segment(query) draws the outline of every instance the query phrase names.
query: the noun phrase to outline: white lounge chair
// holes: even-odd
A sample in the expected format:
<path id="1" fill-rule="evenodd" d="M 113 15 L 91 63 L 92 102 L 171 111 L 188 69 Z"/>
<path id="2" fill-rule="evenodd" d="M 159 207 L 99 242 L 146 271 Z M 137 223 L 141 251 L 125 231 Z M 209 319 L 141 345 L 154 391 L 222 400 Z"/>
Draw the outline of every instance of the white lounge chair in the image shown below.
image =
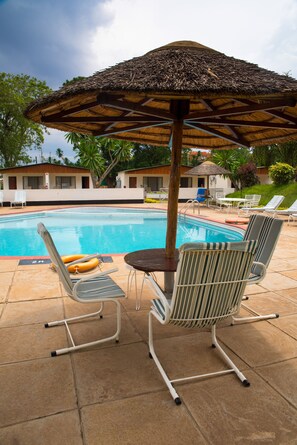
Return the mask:
<path id="1" fill-rule="evenodd" d="M 227 355 L 216 339 L 216 324 L 238 311 L 251 270 L 253 264 L 257 241 L 244 241 L 231 243 L 188 243 L 180 246 L 180 255 L 173 292 L 172 299 L 168 300 L 161 289 L 148 272 L 146 276 L 158 298 L 152 300 L 152 308 L 149 314 L 149 351 L 176 404 L 180 405 L 181 401 L 172 383 L 181 382 L 197 378 L 224 374 L 234 372 L 245 386 L 249 386 L 249 382 Z M 185 328 L 211 328 L 212 345 L 216 347 L 223 360 L 228 364 L 229 369 L 212 373 L 175 379 L 169 379 L 155 352 L 153 341 L 153 327 L 152 320 L 153 316 L 163 325 L 171 324 Z"/>
<path id="2" fill-rule="evenodd" d="M 1 189 L 0 191 L 0 205 L 3 206 L 4 197 L 4 193 Z"/>
<path id="3" fill-rule="evenodd" d="M 225 208 L 229 211 L 231 208 L 232 207 L 232 203 L 227 201 L 220 200 L 225 198 L 225 193 L 220 192 L 216 192 L 215 199 L 217 207 L 218 205 L 219 210 L 223 210 Z"/>
<path id="4" fill-rule="evenodd" d="M 119 269 L 111 269 L 104 272 L 98 272 L 83 277 L 79 279 L 70 275 L 61 258 L 49 233 L 43 224 L 39 223 L 37 227 L 37 231 L 42 238 L 45 244 L 52 262 L 59 276 L 59 278 L 68 296 L 74 300 L 83 303 L 97 302 L 102 304 L 100 308 L 97 312 L 84 315 L 47 323 L 46 322 L 45 327 L 50 327 L 60 325 L 65 325 L 71 342 L 72 346 L 57 350 L 51 352 L 51 356 L 55 356 L 63 354 L 109 341 L 114 340 L 118 343 L 121 326 L 121 306 L 118 300 L 125 297 L 125 292 L 107 275 Z M 116 305 L 117 327 L 115 334 L 111 336 L 91 342 L 82 344 L 76 345 L 71 334 L 69 326 L 69 322 L 76 321 L 92 317 L 98 316 L 102 318 L 103 307 L 105 302 L 112 302 Z"/>
<path id="5" fill-rule="evenodd" d="M 266 212 L 271 212 L 276 210 L 280 205 L 284 199 L 284 196 L 280 195 L 274 195 L 272 199 L 263 207 L 256 207 L 250 206 L 242 207 L 241 210 L 246 212 L 247 213 L 251 212 L 249 211 Z"/>
<path id="6" fill-rule="evenodd" d="M 259 284 L 263 279 L 265 275 L 263 272 L 263 264 L 265 267 L 265 271 L 267 270 L 281 232 L 283 222 L 282 220 L 267 216 L 258 214 L 252 214 L 245 233 L 244 240 L 256 240 L 258 243 L 257 251 L 255 257 L 255 262 L 252 268 L 252 273 L 248 284 Z M 277 318 L 280 316 L 276 313 L 273 313 L 265 315 L 261 315 L 250 308 L 246 304 L 242 304 L 242 306 L 253 314 L 252 316 L 244 317 L 240 317 L 232 316 L 232 324 L 235 324 L 236 322 L 257 321 Z M 248 300 L 250 297 L 244 297 L 243 300 Z M 257 262 L 261 263 L 261 267 L 256 263 Z"/>
<path id="7" fill-rule="evenodd" d="M 15 206 L 26 206 L 26 191 L 24 190 L 16 190 L 14 200 L 10 202 L 10 207 Z"/>
<path id="8" fill-rule="evenodd" d="M 296 214 L 297 212 L 297 198 L 292 205 L 288 208 L 283 210 L 277 210 L 277 209 L 273 211 L 267 211 L 268 213 L 272 213 L 274 217 L 278 215 L 281 215 L 288 216 L 292 214 Z"/>

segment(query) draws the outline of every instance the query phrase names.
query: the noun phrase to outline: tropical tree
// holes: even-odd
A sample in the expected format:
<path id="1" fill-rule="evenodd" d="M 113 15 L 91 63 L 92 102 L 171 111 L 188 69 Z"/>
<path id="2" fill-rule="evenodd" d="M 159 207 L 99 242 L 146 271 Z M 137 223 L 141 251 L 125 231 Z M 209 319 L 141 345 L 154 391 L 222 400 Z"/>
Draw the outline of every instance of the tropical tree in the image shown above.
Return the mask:
<path id="1" fill-rule="evenodd" d="M 76 133 L 67 133 L 65 137 L 67 141 L 73 144 L 73 149 L 76 153 L 76 157 L 80 165 L 89 169 L 90 170 L 94 186 L 96 185 L 100 186 L 102 183 L 120 161 L 129 159 L 131 155 L 131 150 L 134 145 L 129 142 L 105 138 L 100 138 L 89 135 L 84 135 Z"/>
<path id="2" fill-rule="evenodd" d="M 73 149 L 76 154 L 75 158 L 78 159 L 78 162 L 81 166 L 89 169 L 91 174 L 93 185 L 95 187 L 97 183 L 97 179 L 99 175 L 103 172 L 105 167 L 105 163 L 103 158 L 100 153 L 100 139 L 90 135 L 85 135 L 77 133 L 66 133 L 65 137 L 67 141 L 73 144 Z"/>
<path id="3" fill-rule="evenodd" d="M 212 161 L 218 165 L 230 171 L 231 173 L 230 178 L 234 186 L 238 190 L 240 187 L 240 179 L 238 174 L 238 170 L 240 166 L 249 162 L 251 157 L 250 151 L 244 148 L 240 148 L 236 150 L 214 150 L 212 154 Z"/>
<path id="4" fill-rule="evenodd" d="M 258 167 L 259 166 L 268 167 L 279 162 L 283 163 L 287 163 L 292 166 L 297 166 L 297 141 L 291 141 L 280 144 L 274 144 L 266 146 L 257 147 L 253 149 L 252 158 Z"/>
<path id="5" fill-rule="evenodd" d="M 249 163 L 243 164 L 238 168 L 237 172 L 238 178 L 240 182 L 241 188 L 251 187 L 252 186 L 260 183 L 260 181 L 257 175 L 257 169 L 256 165 L 252 162 L 250 161 Z"/>
<path id="6" fill-rule="evenodd" d="M 43 96 L 50 93 L 51 89 L 46 84 L 46 83 L 28 75 L 15 75 L 2 72 L 0 74 L 0 165 L 3 167 L 13 167 L 21 163 L 30 162 L 30 158 L 27 151 L 32 148 L 40 148 L 44 140 L 44 134 L 46 128 L 32 121 L 27 120 L 24 116 L 24 111 L 30 102 Z"/>
<path id="7" fill-rule="evenodd" d="M 111 172 L 118 163 L 122 161 L 128 161 L 131 157 L 131 153 L 133 146 L 133 144 L 127 141 L 118 140 L 114 139 L 102 138 L 100 139 L 101 145 L 101 152 L 104 158 L 106 163 L 106 167 L 98 180 L 100 186 L 104 180 Z"/>
<path id="8" fill-rule="evenodd" d="M 169 147 L 152 146 L 153 145 L 133 143 L 131 162 L 129 166 L 131 168 L 138 168 L 154 166 L 159 165 L 164 165 L 170 163 L 171 156 L 171 152 Z"/>

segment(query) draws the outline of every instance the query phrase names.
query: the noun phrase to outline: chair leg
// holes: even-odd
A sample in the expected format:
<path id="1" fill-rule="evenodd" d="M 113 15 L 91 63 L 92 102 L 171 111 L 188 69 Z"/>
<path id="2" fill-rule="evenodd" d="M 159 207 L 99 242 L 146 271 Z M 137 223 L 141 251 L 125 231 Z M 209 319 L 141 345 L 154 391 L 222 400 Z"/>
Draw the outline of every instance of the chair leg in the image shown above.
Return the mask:
<path id="1" fill-rule="evenodd" d="M 121 306 L 118 300 L 109 300 L 116 304 L 116 313 L 117 325 L 116 332 L 112 336 L 108 337 L 102 339 L 87 343 L 76 345 L 72 336 L 68 323 L 70 322 L 93 317 L 102 313 L 103 307 L 103 302 L 99 311 L 93 313 L 61 320 L 47 323 L 45 325 L 46 328 L 52 327 L 64 324 L 71 342 L 72 346 L 54 351 L 50 352 L 52 357 L 64 354 L 81 349 L 110 341 L 115 339 L 117 343 L 119 340 L 119 336 L 121 328 Z"/>
<path id="2" fill-rule="evenodd" d="M 237 376 L 240 380 L 244 386 L 248 387 L 250 384 L 248 380 L 246 378 L 236 366 L 223 349 L 219 344 L 216 337 L 216 327 L 217 326 L 213 325 L 211 331 L 212 339 L 212 343 L 213 347 L 215 347 L 223 359 L 231 369 L 231 373 L 233 370 Z"/>
<path id="3" fill-rule="evenodd" d="M 177 379 L 169 379 L 156 354 L 154 348 L 153 341 L 152 312 L 149 312 L 149 354 L 151 358 L 153 358 L 156 365 L 165 383 L 169 390 L 172 397 L 177 405 L 181 405 L 181 401 L 178 394 L 173 386 L 173 383 L 176 383 L 188 381 L 201 378 L 206 378 L 215 376 L 222 375 L 234 372 L 245 387 L 251 386 L 249 382 L 246 378 L 236 366 L 219 344 L 216 337 L 216 326 L 212 326 L 211 334 L 212 338 L 212 344 L 217 350 L 223 360 L 229 367 L 229 369 L 203 374 L 196 375 Z"/>
<path id="4" fill-rule="evenodd" d="M 181 401 L 171 382 L 161 364 L 155 352 L 153 342 L 153 333 L 152 318 L 152 314 L 153 313 L 149 312 L 149 352 L 150 356 L 154 361 L 163 379 L 169 390 L 172 397 L 177 405 L 181 405 Z"/>
<path id="5" fill-rule="evenodd" d="M 245 317 L 236 317 L 232 316 L 231 326 L 237 323 L 241 323 L 266 320 L 272 319 L 279 318 L 279 314 L 277 313 L 273 313 L 265 315 L 261 315 L 251 309 L 247 306 L 242 303 L 241 302 L 241 306 L 249 311 L 255 315 L 253 315 Z"/>
<path id="6" fill-rule="evenodd" d="M 131 287 L 134 280 L 135 292 L 135 298 L 136 302 L 135 304 L 135 308 L 137 311 L 140 310 L 141 306 L 141 301 L 145 279 L 145 273 L 143 273 L 143 277 L 141 285 L 140 291 L 138 291 L 137 284 L 137 270 L 133 268 L 131 268 L 128 275 L 127 286 L 127 294 L 128 298 L 131 291 Z M 151 274 L 155 281 L 157 282 L 157 278 L 153 272 Z"/>

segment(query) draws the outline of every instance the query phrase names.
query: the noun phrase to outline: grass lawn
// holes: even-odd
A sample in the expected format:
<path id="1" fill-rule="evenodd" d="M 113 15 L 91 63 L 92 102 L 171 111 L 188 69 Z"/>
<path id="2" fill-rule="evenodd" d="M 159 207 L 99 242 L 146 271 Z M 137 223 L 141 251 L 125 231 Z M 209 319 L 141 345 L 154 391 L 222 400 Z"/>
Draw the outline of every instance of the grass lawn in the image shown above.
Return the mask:
<path id="1" fill-rule="evenodd" d="M 296 182 L 285 185 L 278 186 L 273 184 L 265 185 L 256 185 L 236 192 L 232 194 L 228 195 L 228 197 L 243 197 L 247 194 L 256 194 L 261 195 L 261 200 L 259 205 L 262 206 L 266 205 L 274 195 L 281 195 L 286 196 L 284 200 L 279 208 L 279 209 L 284 208 L 288 208 L 297 198 L 297 184 Z"/>

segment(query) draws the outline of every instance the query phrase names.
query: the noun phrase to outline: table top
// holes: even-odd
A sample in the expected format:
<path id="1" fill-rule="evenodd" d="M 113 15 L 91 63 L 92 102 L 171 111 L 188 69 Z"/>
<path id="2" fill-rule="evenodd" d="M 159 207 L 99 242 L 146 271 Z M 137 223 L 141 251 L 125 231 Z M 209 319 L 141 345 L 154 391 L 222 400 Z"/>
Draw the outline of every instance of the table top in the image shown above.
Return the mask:
<path id="1" fill-rule="evenodd" d="M 218 198 L 218 201 L 234 202 L 244 202 L 251 201 L 245 198 Z"/>
<path id="2" fill-rule="evenodd" d="M 125 255 L 124 259 L 126 263 L 138 270 L 146 272 L 153 272 L 157 271 L 166 272 L 175 272 L 177 268 L 179 253 L 178 249 L 175 250 L 175 254 L 174 258 L 167 258 L 165 255 L 165 248 L 157 248 L 155 249 L 148 249 L 136 251 Z"/>

